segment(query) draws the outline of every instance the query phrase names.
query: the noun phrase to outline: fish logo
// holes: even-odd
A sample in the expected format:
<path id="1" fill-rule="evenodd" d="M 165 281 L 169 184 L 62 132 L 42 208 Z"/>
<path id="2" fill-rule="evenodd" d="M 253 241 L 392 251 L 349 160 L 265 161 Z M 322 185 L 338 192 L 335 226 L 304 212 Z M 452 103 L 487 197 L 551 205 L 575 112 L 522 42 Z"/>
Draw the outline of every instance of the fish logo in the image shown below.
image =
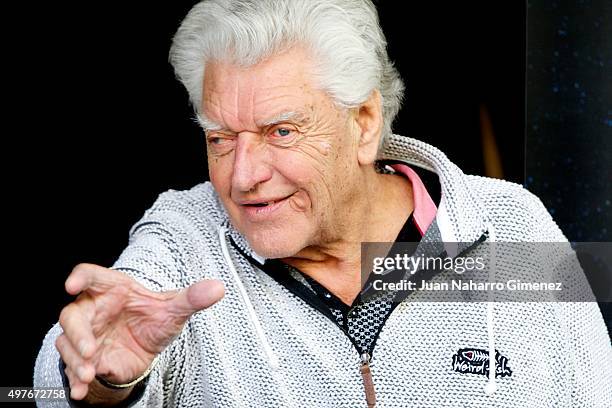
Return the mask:
<path id="1" fill-rule="evenodd" d="M 488 353 L 483 351 L 483 350 L 482 350 L 473 349 L 461 352 L 461 355 L 467 360 L 473 362 L 482 362 L 488 359 Z"/>
<path id="2" fill-rule="evenodd" d="M 481 349 L 469 348 L 460 349 L 453 357 L 452 366 L 454 371 L 464 374 L 478 374 L 488 376 L 489 372 L 489 355 L 488 351 Z M 495 362 L 496 362 L 495 373 L 495 377 L 504 377 L 512 375 L 512 371 L 508 365 L 508 358 L 502 355 L 496 349 Z"/>

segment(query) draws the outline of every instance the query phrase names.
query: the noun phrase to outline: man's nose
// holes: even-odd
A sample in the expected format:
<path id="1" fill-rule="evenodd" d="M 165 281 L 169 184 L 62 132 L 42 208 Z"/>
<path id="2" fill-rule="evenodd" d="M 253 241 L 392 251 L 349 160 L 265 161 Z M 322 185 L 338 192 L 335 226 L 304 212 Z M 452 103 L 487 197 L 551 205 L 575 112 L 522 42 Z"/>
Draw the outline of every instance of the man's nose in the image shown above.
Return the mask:
<path id="1" fill-rule="evenodd" d="M 249 132 L 238 133 L 235 150 L 232 180 L 232 188 L 238 192 L 248 192 L 255 189 L 257 185 L 266 181 L 272 177 L 272 172 L 267 160 L 267 148 L 263 142 L 259 140 L 260 138 L 258 134 Z"/>

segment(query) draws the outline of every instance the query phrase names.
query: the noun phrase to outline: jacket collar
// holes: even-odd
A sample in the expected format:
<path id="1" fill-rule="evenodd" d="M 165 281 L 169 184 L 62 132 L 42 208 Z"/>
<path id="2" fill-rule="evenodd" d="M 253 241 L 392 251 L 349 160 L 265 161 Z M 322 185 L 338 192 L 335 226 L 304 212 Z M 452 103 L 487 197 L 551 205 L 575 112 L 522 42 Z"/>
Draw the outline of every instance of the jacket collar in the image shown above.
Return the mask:
<path id="1" fill-rule="evenodd" d="M 430 195 L 417 173 L 408 166 L 404 164 L 395 164 L 390 166 L 393 170 L 402 174 L 408 178 L 412 186 L 413 202 L 413 218 L 417 228 L 422 237 L 434 220 L 437 212 L 437 208 Z"/>
<path id="2" fill-rule="evenodd" d="M 420 167 L 435 172 L 438 176 L 441 187 L 441 198 L 435 220 L 443 242 L 461 242 L 470 245 L 481 238 L 487 230 L 487 222 L 485 209 L 480 200 L 473 193 L 467 181 L 467 176 L 438 149 L 424 142 L 408 137 L 392 134 L 384 139 L 379 155 L 379 160 L 393 160 Z"/>

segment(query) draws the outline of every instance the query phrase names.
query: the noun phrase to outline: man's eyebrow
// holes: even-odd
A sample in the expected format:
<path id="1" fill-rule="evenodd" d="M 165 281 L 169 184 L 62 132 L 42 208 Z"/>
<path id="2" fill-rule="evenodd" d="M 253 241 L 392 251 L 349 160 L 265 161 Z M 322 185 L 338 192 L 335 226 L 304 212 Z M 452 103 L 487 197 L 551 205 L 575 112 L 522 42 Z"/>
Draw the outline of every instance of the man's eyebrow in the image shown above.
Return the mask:
<path id="1" fill-rule="evenodd" d="M 220 125 L 212 121 L 207 118 L 202 114 L 196 114 L 196 119 L 200 126 L 206 131 L 218 131 L 223 129 L 224 128 Z"/>
<path id="2" fill-rule="evenodd" d="M 259 127 L 264 127 L 291 120 L 302 121 L 304 117 L 303 113 L 296 111 L 291 111 L 289 112 L 285 112 L 281 113 L 258 124 Z"/>
<path id="3" fill-rule="evenodd" d="M 287 121 L 291 120 L 298 121 L 303 121 L 304 116 L 302 112 L 294 111 L 284 112 L 257 124 L 260 127 L 264 127 Z M 224 127 L 211 120 L 207 118 L 201 113 L 196 115 L 196 120 L 202 128 L 206 131 L 216 131 L 223 130 Z"/>

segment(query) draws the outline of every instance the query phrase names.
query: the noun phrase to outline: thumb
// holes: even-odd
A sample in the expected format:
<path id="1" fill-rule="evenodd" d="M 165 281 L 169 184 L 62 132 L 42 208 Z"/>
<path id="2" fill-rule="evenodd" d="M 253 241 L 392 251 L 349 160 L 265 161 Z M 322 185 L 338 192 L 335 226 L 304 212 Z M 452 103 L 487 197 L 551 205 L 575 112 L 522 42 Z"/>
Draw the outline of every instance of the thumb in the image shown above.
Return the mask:
<path id="1" fill-rule="evenodd" d="M 175 312 L 186 317 L 187 317 L 200 310 L 207 308 L 211 306 L 224 297 L 224 286 L 222 282 L 218 280 L 202 280 L 180 291 L 176 295 L 171 301 L 171 305 Z"/>

